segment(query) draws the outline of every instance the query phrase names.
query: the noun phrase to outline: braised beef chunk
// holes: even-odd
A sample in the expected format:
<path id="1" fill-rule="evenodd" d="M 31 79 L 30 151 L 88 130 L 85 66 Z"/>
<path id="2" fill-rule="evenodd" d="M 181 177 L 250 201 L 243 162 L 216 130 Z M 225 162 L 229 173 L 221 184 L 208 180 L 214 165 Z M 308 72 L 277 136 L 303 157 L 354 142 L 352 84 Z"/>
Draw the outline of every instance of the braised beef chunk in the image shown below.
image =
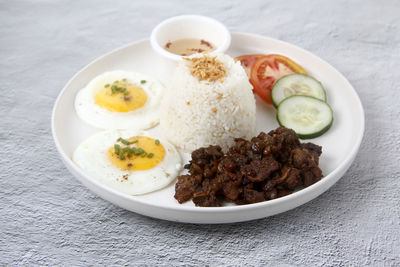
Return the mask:
<path id="1" fill-rule="evenodd" d="M 210 146 L 206 148 L 201 148 L 196 150 L 192 152 L 192 159 L 189 165 L 189 171 L 192 175 L 195 174 L 202 174 L 206 178 L 214 177 L 217 171 L 217 168 L 219 161 L 223 156 L 222 150 L 220 146 Z"/>
<path id="2" fill-rule="evenodd" d="M 200 185 L 202 180 L 201 176 L 197 175 L 180 175 L 182 176 L 178 176 L 178 180 L 176 184 L 175 185 L 175 190 L 176 192 L 174 197 L 178 200 L 179 203 L 183 203 L 189 200 L 193 197 L 193 194 L 195 191 Z"/>
<path id="3" fill-rule="evenodd" d="M 320 180 L 322 176 L 322 172 L 318 166 L 323 147 L 310 143 L 301 144 L 296 133 L 292 130 L 284 127 L 280 127 L 267 134 L 263 132 L 249 141 L 241 138 L 236 138 L 233 145 L 225 155 L 219 146 L 212 146 L 200 148 L 192 152 L 192 160 L 184 167 L 189 170 L 189 174 L 178 176 L 178 181 L 175 186 L 175 197 L 180 204 L 192 199 L 196 206 L 221 206 L 224 201 L 232 202 L 241 205 L 270 200 L 290 194 L 297 188 L 306 187 Z"/>
<path id="4" fill-rule="evenodd" d="M 301 147 L 306 149 L 307 150 L 311 153 L 312 153 L 317 164 L 319 163 L 319 157 L 322 153 L 322 147 L 314 144 L 312 143 L 305 143 L 301 144 Z"/>
<path id="5" fill-rule="evenodd" d="M 264 193 L 262 192 L 257 191 L 253 189 L 249 189 L 245 188 L 244 191 L 244 199 L 246 203 L 253 203 L 260 202 L 265 200 L 264 195 Z"/>
<path id="6" fill-rule="evenodd" d="M 243 166 L 240 170 L 241 174 L 245 176 L 251 182 L 261 182 L 265 180 L 266 179 L 270 178 L 271 173 L 279 169 L 279 163 L 276 161 L 271 157 L 267 157 L 260 160 L 256 159 L 254 159 L 250 164 Z"/>

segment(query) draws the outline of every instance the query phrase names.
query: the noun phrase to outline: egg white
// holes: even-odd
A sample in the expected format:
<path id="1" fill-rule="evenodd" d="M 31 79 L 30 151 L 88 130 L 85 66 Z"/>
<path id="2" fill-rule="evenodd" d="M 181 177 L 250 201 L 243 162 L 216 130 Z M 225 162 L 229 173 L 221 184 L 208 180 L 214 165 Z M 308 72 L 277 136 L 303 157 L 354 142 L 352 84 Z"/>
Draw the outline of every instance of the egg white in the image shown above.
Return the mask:
<path id="1" fill-rule="evenodd" d="M 91 80 L 88 85 L 79 91 L 75 99 L 75 109 L 79 118 L 90 125 L 102 129 L 133 129 L 140 130 L 152 128 L 158 124 L 159 120 L 159 108 L 164 89 L 163 85 L 153 78 L 137 73 L 117 70 L 104 73 Z M 125 79 L 129 82 L 142 88 L 147 95 L 147 101 L 143 106 L 135 110 L 127 112 L 113 112 L 97 105 L 95 101 L 95 95 L 103 88 L 105 84 L 111 84 L 115 81 Z M 147 82 L 141 84 L 142 79 Z"/>
<path id="2" fill-rule="evenodd" d="M 165 187 L 175 180 L 182 168 L 181 158 L 175 147 L 166 141 L 156 136 L 147 133 L 143 131 L 127 130 L 110 130 L 97 133 L 90 137 L 80 144 L 73 154 L 73 161 L 87 174 L 94 179 L 121 192 L 131 195 L 139 195 L 148 193 Z M 159 140 L 164 147 L 166 152 L 163 161 L 151 169 L 145 170 L 122 170 L 115 166 L 108 158 L 108 149 L 113 146 L 119 137 L 126 138 L 134 137 L 135 136 L 146 136 Z M 128 179 L 123 179 L 125 175 Z"/>

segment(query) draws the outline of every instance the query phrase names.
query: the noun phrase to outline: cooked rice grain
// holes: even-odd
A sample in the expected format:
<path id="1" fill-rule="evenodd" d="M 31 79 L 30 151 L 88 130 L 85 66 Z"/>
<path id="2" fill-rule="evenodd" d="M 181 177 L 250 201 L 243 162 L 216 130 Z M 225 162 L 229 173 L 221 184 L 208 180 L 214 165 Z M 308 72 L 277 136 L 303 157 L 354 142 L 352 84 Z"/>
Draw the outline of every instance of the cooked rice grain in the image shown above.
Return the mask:
<path id="1" fill-rule="evenodd" d="M 178 64 L 167 91 L 161 104 L 160 124 L 164 135 L 171 142 L 185 151 L 190 152 L 200 147 L 219 144 L 224 150 L 233 144 L 233 139 L 237 137 L 250 138 L 254 136 L 256 123 L 256 111 L 255 100 L 252 91 L 252 87 L 244 70 L 241 66 L 240 62 L 236 62 L 229 56 L 221 54 L 216 58 L 225 65 L 226 75 L 222 79 L 211 82 L 206 80 L 200 81 L 191 74 L 190 65 L 188 61 L 184 60 Z M 200 54 L 196 54 L 192 57 L 200 57 L 205 55 Z"/>

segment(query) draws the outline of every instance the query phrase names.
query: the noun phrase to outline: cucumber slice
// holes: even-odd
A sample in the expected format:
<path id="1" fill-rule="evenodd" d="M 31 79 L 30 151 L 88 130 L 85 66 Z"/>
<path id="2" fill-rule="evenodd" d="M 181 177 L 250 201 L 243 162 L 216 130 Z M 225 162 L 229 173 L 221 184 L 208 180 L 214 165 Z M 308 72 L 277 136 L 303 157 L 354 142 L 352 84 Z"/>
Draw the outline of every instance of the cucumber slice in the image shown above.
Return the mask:
<path id="1" fill-rule="evenodd" d="M 314 97 L 298 95 L 294 95 L 289 97 L 282 101 L 278 107 L 277 114 L 277 119 L 280 125 L 294 130 L 300 138 L 305 139 L 314 138 L 319 136 L 326 132 L 331 126 L 333 122 L 333 113 L 331 107 L 325 102 Z"/>
<path id="2" fill-rule="evenodd" d="M 272 101 L 274 106 L 276 107 L 286 98 L 293 95 L 303 95 L 312 96 L 321 100 L 326 101 L 326 94 L 324 89 L 321 83 L 312 77 L 304 74 L 297 73 L 293 73 L 285 76 L 276 81 L 272 89 L 271 94 Z"/>

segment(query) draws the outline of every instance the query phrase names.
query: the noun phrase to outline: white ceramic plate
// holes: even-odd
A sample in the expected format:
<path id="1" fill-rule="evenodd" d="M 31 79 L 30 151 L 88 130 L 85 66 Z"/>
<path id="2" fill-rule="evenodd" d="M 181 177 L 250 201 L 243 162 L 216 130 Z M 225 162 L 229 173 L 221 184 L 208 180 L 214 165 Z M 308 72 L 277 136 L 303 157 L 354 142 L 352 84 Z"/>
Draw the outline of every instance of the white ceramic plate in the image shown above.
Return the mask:
<path id="1" fill-rule="evenodd" d="M 329 64 L 316 56 L 302 49 L 287 43 L 273 39 L 251 34 L 233 33 L 231 46 L 227 53 L 232 56 L 253 53 L 278 53 L 288 56 L 303 66 L 310 74 L 322 82 L 326 89 L 328 102 L 334 111 L 334 122 L 331 129 L 323 136 L 310 140 L 324 148 L 319 163 L 324 175 L 320 182 L 287 196 L 273 200 L 249 205 L 218 207 L 195 207 L 191 201 L 181 205 L 174 198 L 174 183 L 162 190 L 141 196 L 132 196 L 121 193 L 101 184 L 81 171 L 71 160 L 72 153 L 80 143 L 92 134 L 98 131 L 82 122 L 77 116 L 74 109 L 74 100 L 76 93 L 94 77 L 106 71 L 119 69 L 144 73 L 154 77 L 165 83 L 171 71 L 163 68 L 161 58 L 152 50 L 148 40 L 139 41 L 118 49 L 97 59 L 75 75 L 67 84 L 58 97 L 53 110 L 52 119 L 52 132 L 58 150 L 65 165 L 74 176 L 87 187 L 101 197 L 125 209 L 148 216 L 173 221 L 195 223 L 230 223 L 251 220 L 265 217 L 287 211 L 308 202 L 328 189 L 342 177 L 353 161 L 359 148 L 364 133 L 364 112 L 360 101 L 355 91 L 347 80 Z M 275 118 L 275 112 L 274 108 L 257 99 L 257 126 L 259 131 L 269 131 L 279 126 Z M 157 132 L 157 127 L 151 130 Z"/>

